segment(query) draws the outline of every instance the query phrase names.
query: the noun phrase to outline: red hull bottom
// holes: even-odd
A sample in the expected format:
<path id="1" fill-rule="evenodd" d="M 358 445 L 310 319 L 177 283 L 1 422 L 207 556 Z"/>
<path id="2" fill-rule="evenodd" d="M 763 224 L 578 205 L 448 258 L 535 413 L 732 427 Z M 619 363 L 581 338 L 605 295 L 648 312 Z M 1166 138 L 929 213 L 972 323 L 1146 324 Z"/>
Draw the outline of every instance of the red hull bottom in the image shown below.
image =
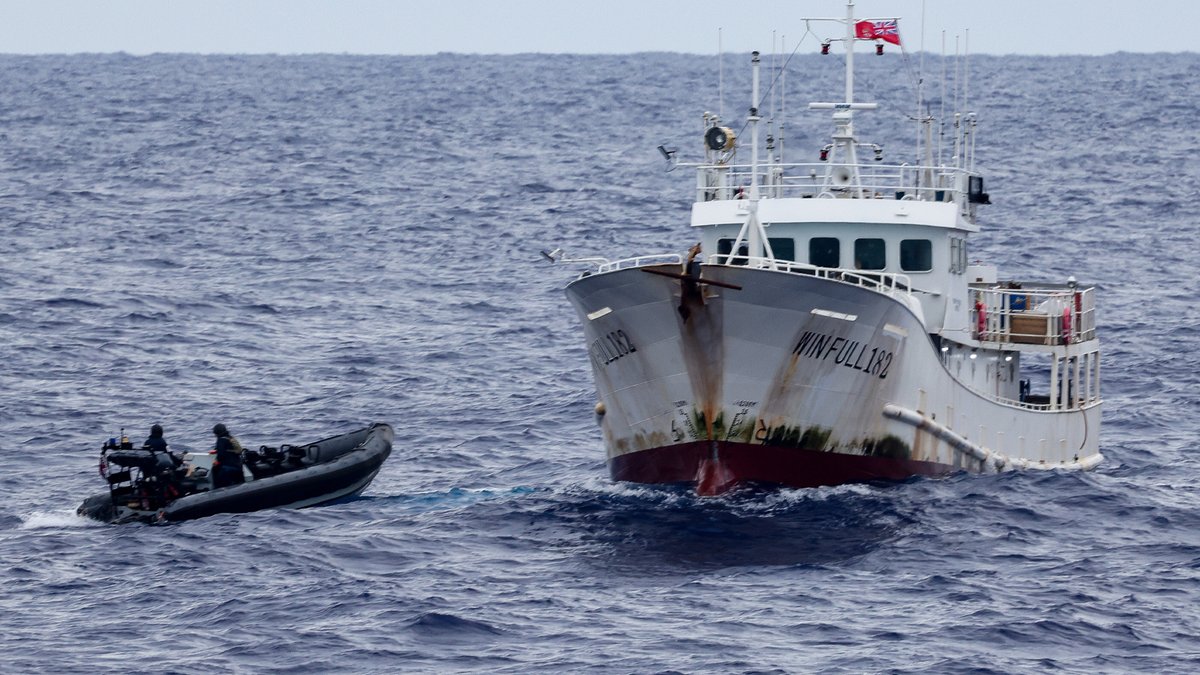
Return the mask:
<path id="1" fill-rule="evenodd" d="M 899 458 L 851 455 L 794 448 L 721 441 L 714 442 L 698 441 L 634 452 L 609 459 L 610 474 L 614 480 L 642 483 L 670 483 L 695 482 L 698 494 L 718 495 L 741 483 L 763 483 L 795 488 L 805 488 L 882 480 L 901 480 L 915 475 L 938 476 L 954 471 L 954 467 L 938 463 Z"/>

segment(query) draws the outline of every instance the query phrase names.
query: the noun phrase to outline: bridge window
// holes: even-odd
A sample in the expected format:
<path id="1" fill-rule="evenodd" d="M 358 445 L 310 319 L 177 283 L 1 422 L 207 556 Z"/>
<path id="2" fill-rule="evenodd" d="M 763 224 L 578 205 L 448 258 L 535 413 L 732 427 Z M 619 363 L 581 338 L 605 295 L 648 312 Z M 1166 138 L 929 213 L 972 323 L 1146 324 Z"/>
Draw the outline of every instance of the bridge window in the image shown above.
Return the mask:
<path id="1" fill-rule="evenodd" d="M 907 239 L 900 242 L 900 266 L 902 271 L 910 272 L 927 272 L 932 270 L 932 245 L 930 240 L 922 239 Z"/>
<path id="2" fill-rule="evenodd" d="M 837 238 L 827 237 L 816 237 L 809 240 L 809 263 L 816 266 L 836 268 L 840 266 L 840 243 Z"/>
<path id="3" fill-rule="evenodd" d="M 855 269 L 868 270 L 883 270 L 886 266 L 886 248 L 884 240 L 879 238 L 864 238 L 855 240 L 855 248 L 854 253 Z"/>
<path id="4" fill-rule="evenodd" d="M 795 255 L 795 240 L 792 238 L 768 238 L 769 243 L 774 254 L 776 260 L 784 260 L 793 262 L 796 260 Z"/>
<path id="5" fill-rule="evenodd" d="M 776 260 L 795 261 L 795 242 L 793 238 L 780 238 L 770 237 L 768 242 Z M 735 240 L 731 238 L 723 238 L 718 241 L 718 248 L 717 252 L 719 256 L 726 256 L 730 254 Z M 744 258 L 748 254 L 748 246 L 744 239 L 735 255 L 744 257 L 741 260 L 735 260 L 731 263 L 742 265 L 747 264 Z"/>

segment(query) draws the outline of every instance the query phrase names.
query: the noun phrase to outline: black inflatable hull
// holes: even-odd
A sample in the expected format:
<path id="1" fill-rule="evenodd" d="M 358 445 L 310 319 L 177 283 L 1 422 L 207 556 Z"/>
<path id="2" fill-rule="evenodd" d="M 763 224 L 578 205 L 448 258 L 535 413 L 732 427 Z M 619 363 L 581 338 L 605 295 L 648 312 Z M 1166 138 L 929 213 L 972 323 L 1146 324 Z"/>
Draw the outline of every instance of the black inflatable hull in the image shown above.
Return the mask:
<path id="1" fill-rule="evenodd" d="M 302 508 L 327 504 L 355 496 L 368 486 L 390 454 L 395 433 L 388 424 L 376 424 L 369 427 L 309 444 L 318 449 L 315 463 L 304 468 L 239 484 L 181 497 L 154 511 L 142 511 L 114 505 L 110 493 L 106 492 L 87 498 L 77 511 L 81 515 L 111 523 L 136 521 L 153 522 L 168 522 L 195 519 L 222 513 L 243 513 L 276 508 Z"/>

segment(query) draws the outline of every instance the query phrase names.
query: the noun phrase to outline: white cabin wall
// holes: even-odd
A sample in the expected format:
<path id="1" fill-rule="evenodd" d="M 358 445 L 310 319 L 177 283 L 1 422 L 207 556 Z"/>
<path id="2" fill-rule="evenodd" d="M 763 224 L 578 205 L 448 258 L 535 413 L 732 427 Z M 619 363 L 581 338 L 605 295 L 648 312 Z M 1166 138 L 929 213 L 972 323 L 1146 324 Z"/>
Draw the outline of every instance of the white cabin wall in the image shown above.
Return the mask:
<path id="1" fill-rule="evenodd" d="M 1020 352 L 974 348 L 947 341 L 942 344 L 941 359 L 952 376 L 967 387 L 983 395 L 1017 401 L 1020 397 L 1019 381 L 1021 377 Z"/>

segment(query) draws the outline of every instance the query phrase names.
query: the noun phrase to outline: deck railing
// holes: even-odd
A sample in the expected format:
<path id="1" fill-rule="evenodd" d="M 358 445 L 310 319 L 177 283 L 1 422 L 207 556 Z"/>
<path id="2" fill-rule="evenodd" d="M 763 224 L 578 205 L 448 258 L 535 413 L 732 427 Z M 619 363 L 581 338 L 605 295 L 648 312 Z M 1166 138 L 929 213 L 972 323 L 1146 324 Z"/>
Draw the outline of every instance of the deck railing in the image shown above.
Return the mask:
<path id="1" fill-rule="evenodd" d="M 762 198 L 845 198 L 856 196 L 860 188 L 866 198 L 953 202 L 958 201 L 966 190 L 971 172 L 957 168 L 875 164 L 831 165 L 824 163 L 767 164 L 758 168 L 758 182 Z M 697 168 L 697 201 L 729 200 L 747 198 L 754 173 L 750 165 L 691 165 Z"/>
<path id="2" fill-rule="evenodd" d="M 901 292 L 907 294 L 912 293 L 911 278 L 906 274 L 820 267 L 804 263 L 761 257 L 726 255 L 712 255 L 707 264 L 743 266 L 773 270 L 842 282 L 860 286 L 883 293 Z M 657 254 L 616 260 L 597 264 L 596 273 L 605 273 L 622 269 L 654 265 L 679 265 L 682 274 L 684 257 L 678 254 Z"/>
<path id="3" fill-rule="evenodd" d="M 878 272 L 814 266 L 810 264 L 762 257 L 726 255 L 717 255 L 712 257 L 712 262 L 719 264 L 763 268 L 843 282 L 860 286 L 884 293 L 900 291 L 911 295 L 911 279 L 907 274 Z"/>
<path id="4" fill-rule="evenodd" d="M 648 255 L 622 259 L 598 264 L 596 273 L 604 273 L 632 267 L 638 267 L 650 265 L 670 264 L 683 265 L 683 257 L 679 254 L 658 254 L 656 255 Z"/>
<path id="5" fill-rule="evenodd" d="M 1066 345 L 1095 339 L 1095 297 L 1094 288 L 1063 287 L 1017 288 L 996 287 L 972 289 L 972 325 L 975 338 L 983 342 L 1040 345 Z"/>

